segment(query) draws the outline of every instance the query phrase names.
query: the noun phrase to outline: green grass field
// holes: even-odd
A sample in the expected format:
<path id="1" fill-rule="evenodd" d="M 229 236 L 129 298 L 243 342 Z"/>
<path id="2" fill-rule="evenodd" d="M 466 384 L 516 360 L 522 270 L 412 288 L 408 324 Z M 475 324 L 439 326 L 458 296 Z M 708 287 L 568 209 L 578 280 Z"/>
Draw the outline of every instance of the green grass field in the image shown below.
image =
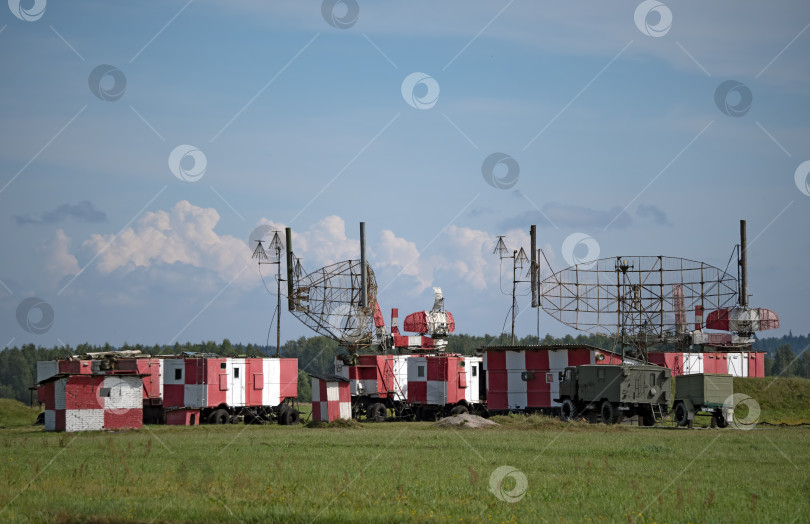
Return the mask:
<path id="1" fill-rule="evenodd" d="M 438 428 L 429 423 L 364 423 L 355 427 L 220 426 L 178 427 L 152 426 L 125 432 L 49 433 L 31 424 L 39 412 L 14 401 L 0 400 L 0 522 L 343 522 L 347 521 L 542 522 L 803 522 L 810 513 L 810 426 L 784 428 L 762 424 L 751 431 L 708 429 L 709 417 L 696 418 L 696 429 L 675 428 L 673 424 L 652 428 L 565 423 L 555 418 L 514 416 L 493 418 L 501 427 L 483 430 Z M 799 379 L 737 379 L 734 390 L 752 396 L 762 408 L 760 420 L 773 424 L 810 422 L 810 381 Z M 492 475 L 509 465 L 499 489 L 491 490 Z"/>
<path id="2" fill-rule="evenodd" d="M 441 521 L 468 522 L 539 521 L 732 522 L 805 520 L 810 513 L 810 430 L 803 428 L 771 428 L 748 431 L 589 425 L 536 417 L 498 417 L 503 427 L 483 430 L 434 428 L 430 423 L 382 423 L 353 428 L 319 428 L 272 426 L 151 427 L 137 431 L 68 434 L 43 432 L 40 426 L 0 429 L 0 522 L 244 522 Z M 490 476 L 501 466 L 511 466 L 526 476 L 525 496 L 515 503 L 503 502 L 490 491 Z M 506 476 L 502 486 L 507 495 L 520 487 L 515 476 Z"/>

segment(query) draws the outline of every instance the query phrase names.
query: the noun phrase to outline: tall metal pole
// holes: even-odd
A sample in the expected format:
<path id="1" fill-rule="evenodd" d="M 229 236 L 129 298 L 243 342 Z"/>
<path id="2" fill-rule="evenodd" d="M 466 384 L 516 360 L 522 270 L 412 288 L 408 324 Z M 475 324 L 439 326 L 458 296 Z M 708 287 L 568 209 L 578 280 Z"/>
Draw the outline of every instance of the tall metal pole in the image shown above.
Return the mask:
<path id="1" fill-rule="evenodd" d="M 538 280 L 539 276 L 538 272 L 539 260 L 539 254 L 536 246 L 537 242 L 536 237 L 536 225 L 530 225 L 530 240 L 531 260 L 530 269 L 531 275 L 530 280 L 531 284 L 531 298 L 532 296 L 531 307 L 538 309 L 537 310 L 537 332 L 538 346 L 540 343 L 540 324 L 538 284 Z"/>
<path id="2" fill-rule="evenodd" d="M 748 307 L 748 300 L 749 296 L 748 292 L 747 269 L 747 248 L 746 225 L 746 220 L 740 220 L 740 237 L 741 241 L 740 250 L 740 260 L 739 260 L 741 279 L 740 280 L 739 303 L 741 307 L 746 308 Z"/>
<path id="3" fill-rule="evenodd" d="M 288 307 L 290 311 L 294 311 L 294 294 L 293 271 L 294 262 L 292 248 L 292 237 L 291 228 L 287 227 L 285 230 L 286 243 L 287 267 Z"/>
<path id="4" fill-rule="evenodd" d="M 536 308 L 538 307 L 537 278 L 538 278 L 537 271 L 538 263 L 536 241 L 536 225 L 530 225 L 530 238 L 531 262 L 530 266 L 531 276 L 530 280 L 531 284 L 531 307 Z"/>
<path id="5" fill-rule="evenodd" d="M 361 306 L 364 310 L 368 307 L 367 276 L 366 256 L 365 249 L 365 222 L 360 222 L 360 246 L 361 268 Z"/>
<path id="6" fill-rule="evenodd" d="M 515 344 L 515 320 L 516 298 L 516 277 L 517 255 L 516 249 L 513 253 L 513 277 L 512 300 L 511 329 L 511 343 L 513 347 Z"/>
<path id="7" fill-rule="evenodd" d="M 537 311 L 537 332 L 538 346 L 540 343 L 540 309 L 539 304 L 540 298 L 539 293 L 539 289 L 538 290 L 538 306 L 536 307 Z M 539 288 L 539 265 L 540 253 L 538 249 L 536 255 L 537 265 L 536 269 L 538 273 L 537 277 L 538 283 L 538 288 Z"/>
<path id="8" fill-rule="evenodd" d="M 278 265 L 277 272 L 277 345 L 276 358 L 280 357 L 280 335 L 281 331 L 280 326 L 281 308 L 281 297 L 280 293 L 281 285 L 281 249 L 280 245 L 276 245 L 276 257 Z"/>

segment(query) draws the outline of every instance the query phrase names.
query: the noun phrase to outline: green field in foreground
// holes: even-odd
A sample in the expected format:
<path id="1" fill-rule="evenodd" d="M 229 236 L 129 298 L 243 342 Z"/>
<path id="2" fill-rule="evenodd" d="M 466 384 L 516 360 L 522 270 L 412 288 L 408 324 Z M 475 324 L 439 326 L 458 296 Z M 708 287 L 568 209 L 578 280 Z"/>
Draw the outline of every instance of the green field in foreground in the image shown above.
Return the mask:
<path id="1" fill-rule="evenodd" d="M 502 427 L 482 430 L 437 428 L 428 423 L 381 423 L 352 428 L 321 428 L 270 426 L 151 427 L 136 431 L 69 434 L 43 432 L 40 426 L 0 429 L 0 522 L 215 522 L 470 521 L 741 522 L 789 522 L 806 520 L 810 510 L 810 428 L 758 428 L 753 430 L 648 428 L 567 423 L 539 417 L 498 417 Z M 500 466 L 511 466 L 520 472 L 505 477 L 498 492 L 523 498 L 512 503 L 501 500 L 490 490 L 491 476 Z M 526 476 L 526 490 L 521 490 L 520 475 Z"/>

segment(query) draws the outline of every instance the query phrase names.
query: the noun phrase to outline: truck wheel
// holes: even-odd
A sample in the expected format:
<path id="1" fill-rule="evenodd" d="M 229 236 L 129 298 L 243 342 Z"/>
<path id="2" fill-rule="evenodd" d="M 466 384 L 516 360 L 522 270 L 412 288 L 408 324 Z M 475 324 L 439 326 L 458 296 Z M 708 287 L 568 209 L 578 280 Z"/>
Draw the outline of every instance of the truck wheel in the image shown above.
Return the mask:
<path id="1" fill-rule="evenodd" d="M 600 412 L 602 418 L 602 422 L 606 424 L 615 424 L 618 419 L 618 412 L 614 405 L 609 401 L 605 400 L 602 404 Z"/>
<path id="2" fill-rule="evenodd" d="M 717 422 L 717 426 L 720 428 L 724 428 L 728 427 L 728 422 L 722 412 L 718 412 L 715 416 Z"/>
<path id="3" fill-rule="evenodd" d="M 564 399 L 561 406 L 561 420 L 568 421 L 574 419 L 576 415 L 576 408 L 572 400 L 568 399 Z"/>
<path id="4" fill-rule="evenodd" d="M 209 417 L 209 423 L 221 425 L 226 424 L 230 421 L 230 415 L 227 410 L 223 409 L 216 409 Z"/>
<path id="5" fill-rule="evenodd" d="M 368 409 L 366 415 L 368 421 L 375 422 L 384 422 L 386 415 L 386 410 L 385 406 L 381 403 L 373 403 Z"/>
<path id="6" fill-rule="evenodd" d="M 676 423 L 682 427 L 688 425 L 688 413 L 686 408 L 683 402 L 679 402 L 675 407 L 674 414 Z"/>
<path id="7" fill-rule="evenodd" d="M 292 408 L 288 408 L 284 414 L 285 420 L 284 425 L 297 425 L 299 422 L 299 414 L 297 410 Z"/>
<path id="8" fill-rule="evenodd" d="M 641 415 L 642 423 L 645 426 L 650 427 L 656 425 L 656 419 L 654 414 L 651 410 L 646 412 Z"/>
<path id="9" fill-rule="evenodd" d="M 451 415 L 459 415 L 469 413 L 469 411 L 467 407 L 463 405 L 459 405 L 454 407 L 451 411 Z"/>
<path id="10" fill-rule="evenodd" d="M 282 404 L 279 409 L 277 416 L 278 424 L 281 425 L 286 425 L 287 423 L 289 408 L 286 404 Z"/>

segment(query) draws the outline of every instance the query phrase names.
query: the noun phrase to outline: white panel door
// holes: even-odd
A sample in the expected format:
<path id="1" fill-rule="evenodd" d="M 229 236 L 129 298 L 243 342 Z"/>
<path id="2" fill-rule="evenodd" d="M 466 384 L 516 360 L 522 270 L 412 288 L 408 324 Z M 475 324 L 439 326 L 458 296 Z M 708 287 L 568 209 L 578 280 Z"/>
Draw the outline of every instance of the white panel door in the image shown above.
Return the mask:
<path id="1" fill-rule="evenodd" d="M 244 359 L 228 359 L 226 365 L 226 371 L 228 378 L 229 387 L 226 396 L 226 402 L 231 406 L 245 406 L 245 376 L 246 368 Z"/>
<path id="2" fill-rule="evenodd" d="M 263 361 L 263 372 L 264 388 L 262 394 L 262 403 L 266 406 L 277 406 L 280 402 L 280 360 L 272 358 L 265 358 Z"/>

